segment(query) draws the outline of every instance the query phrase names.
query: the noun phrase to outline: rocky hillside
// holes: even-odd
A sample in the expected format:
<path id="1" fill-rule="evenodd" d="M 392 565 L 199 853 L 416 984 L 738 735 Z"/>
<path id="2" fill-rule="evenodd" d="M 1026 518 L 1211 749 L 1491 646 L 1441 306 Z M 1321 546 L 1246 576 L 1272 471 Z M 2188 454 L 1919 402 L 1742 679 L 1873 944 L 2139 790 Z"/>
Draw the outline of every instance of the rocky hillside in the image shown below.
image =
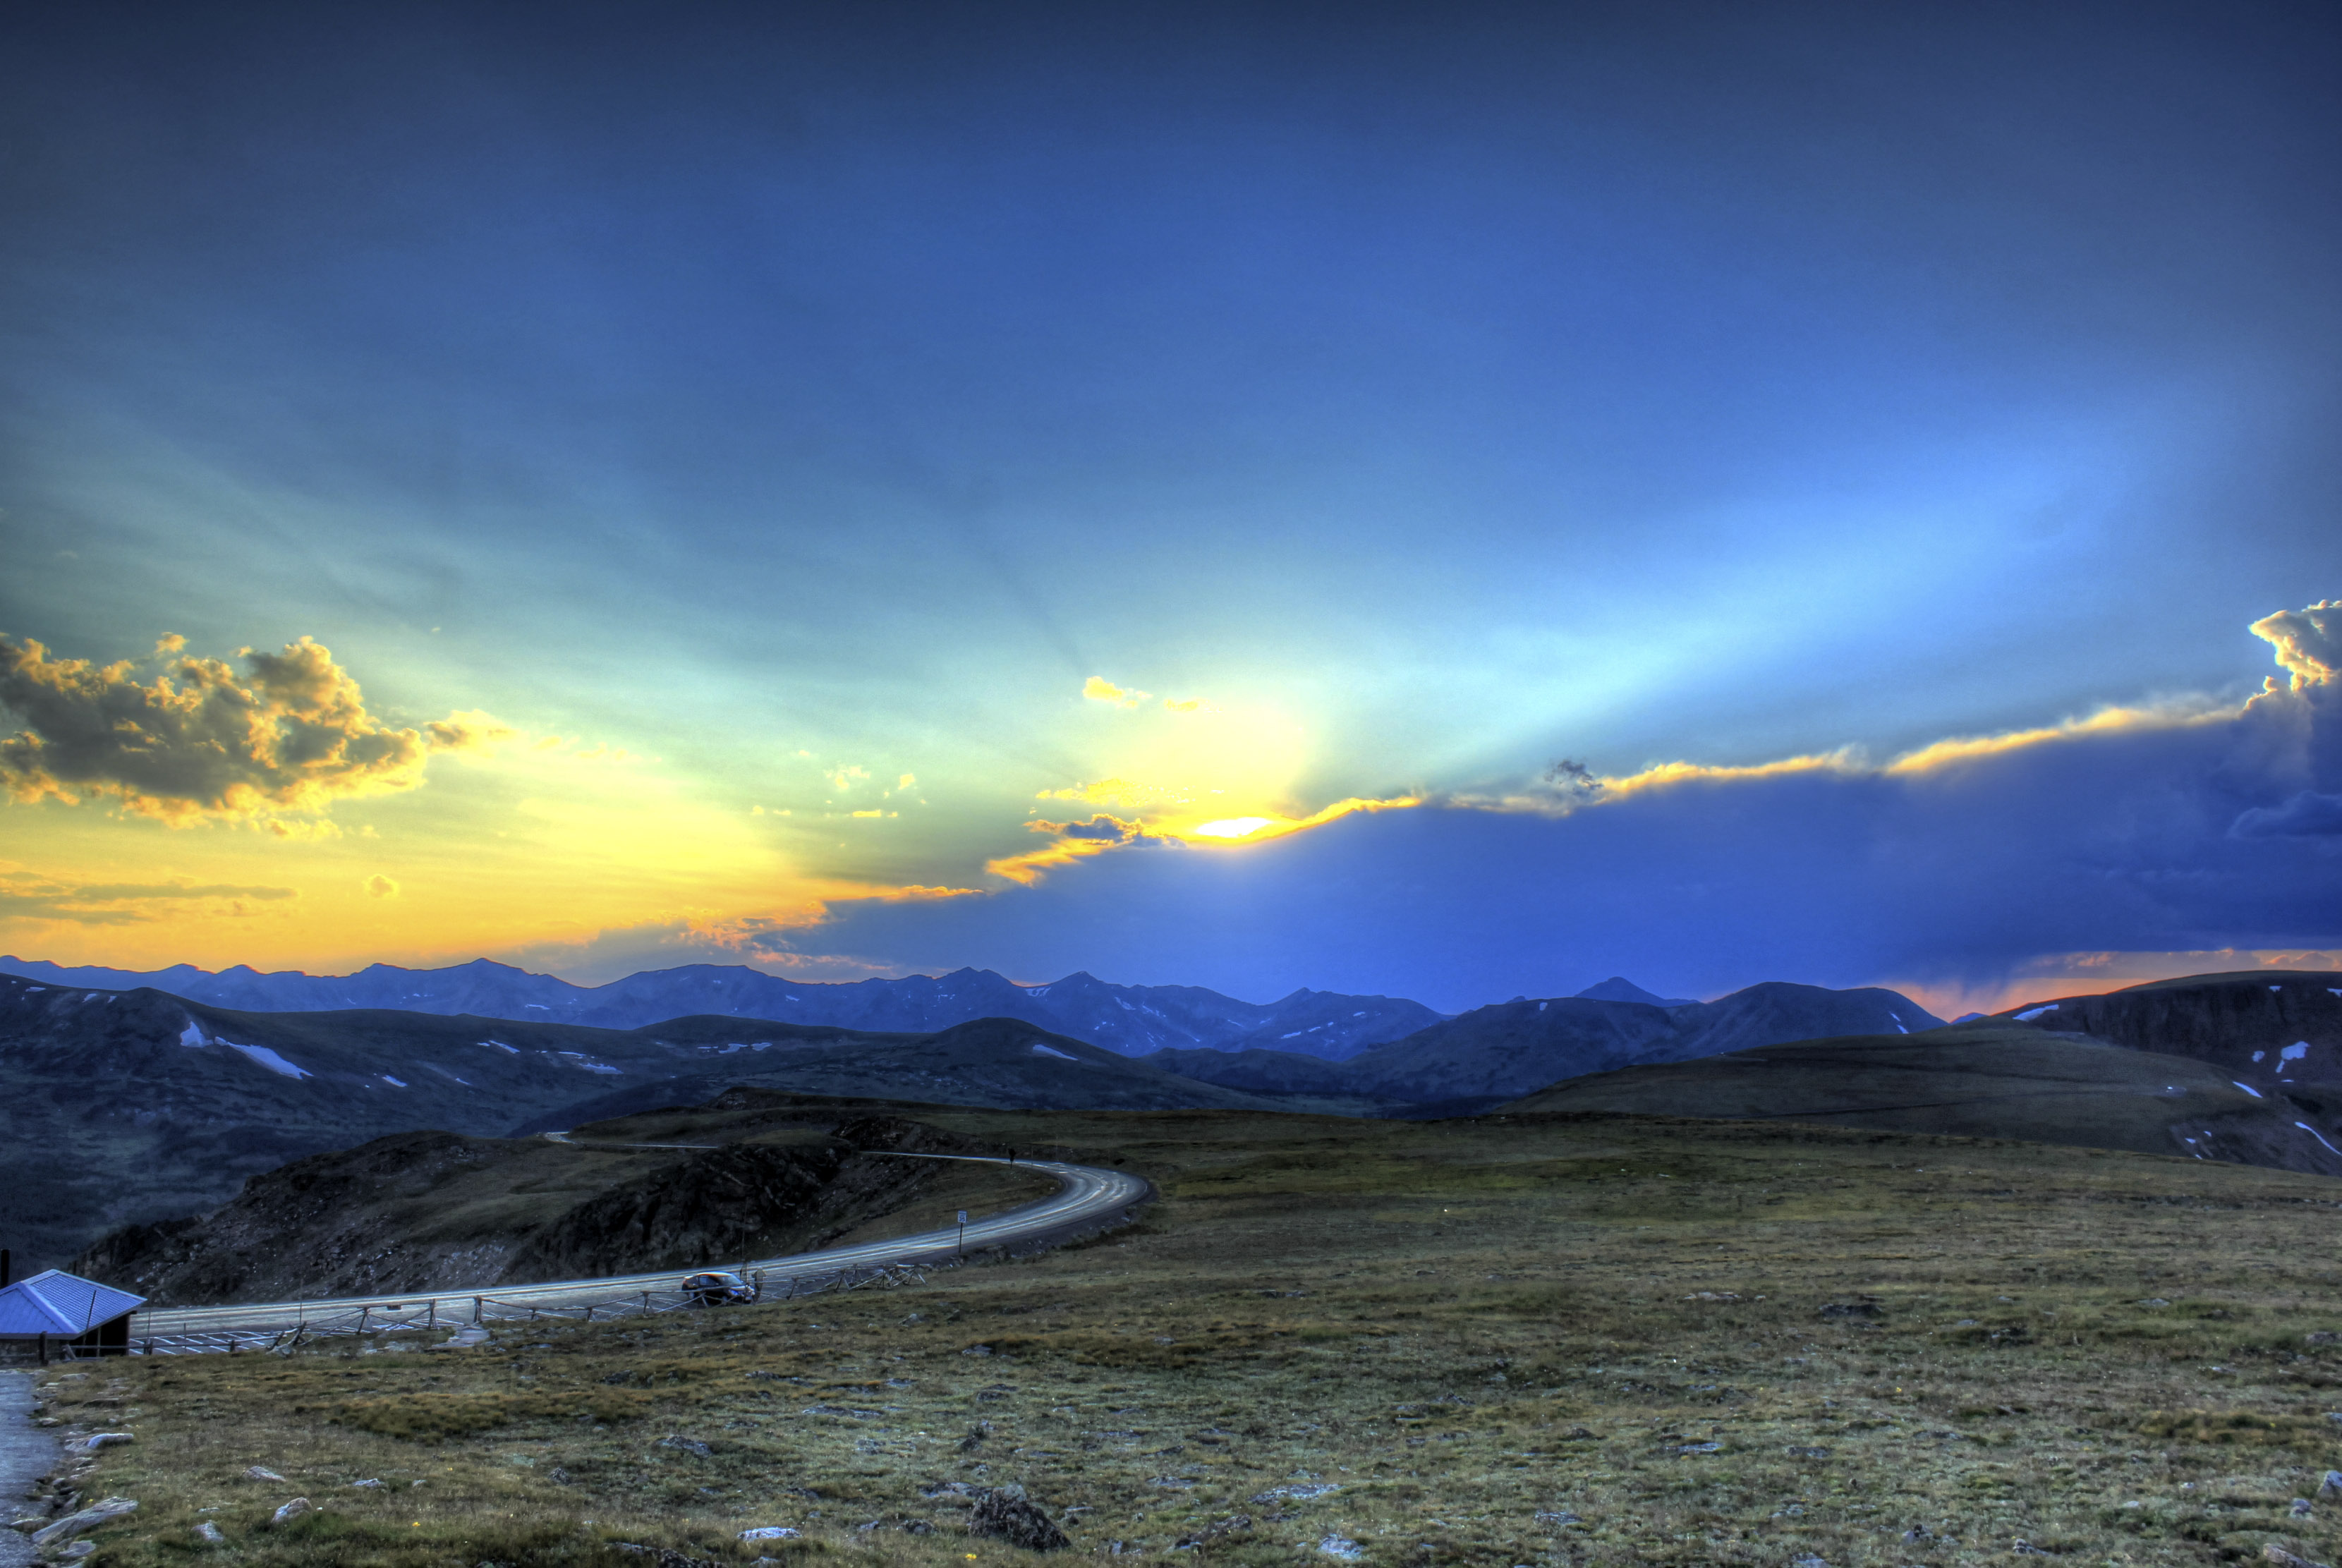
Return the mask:
<path id="1" fill-rule="evenodd" d="M 251 1179 L 233 1201 L 204 1215 L 120 1229 L 89 1247 L 69 1266 L 173 1305 L 438 1289 L 487 1290 L 504 1284 L 605 1274 L 710 1266 L 820 1247 L 954 1181 L 966 1182 L 969 1167 L 861 1153 L 862 1149 L 991 1152 L 919 1123 L 850 1104 L 796 1101 L 766 1117 L 753 1140 L 702 1151 L 607 1148 L 415 1131 L 375 1140 L 354 1149 L 309 1156 Z"/>
<path id="2" fill-rule="evenodd" d="M 2065 1036 L 2100 1040 L 2135 1049 L 2196 1058 L 2264 1093 L 2319 1084 L 2342 1085 L 2342 973 L 2324 971 L 2259 971 L 2175 978 L 2096 995 L 2070 996 L 2014 1007 L 1989 1021 Z"/>

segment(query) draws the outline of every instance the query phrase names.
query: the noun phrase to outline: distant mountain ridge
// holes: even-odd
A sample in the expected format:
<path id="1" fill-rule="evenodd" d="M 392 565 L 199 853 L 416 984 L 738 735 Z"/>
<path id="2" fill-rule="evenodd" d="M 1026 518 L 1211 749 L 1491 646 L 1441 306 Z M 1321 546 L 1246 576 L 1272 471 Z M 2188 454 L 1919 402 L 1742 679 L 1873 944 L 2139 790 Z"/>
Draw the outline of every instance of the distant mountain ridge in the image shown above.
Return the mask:
<path id="1" fill-rule="evenodd" d="M 0 956 L 0 972 L 58 987 L 116 992 L 149 988 L 206 1004 L 245 1012 L 311 1012 L 375 1009 L 631 1029 L 681 1017 L 716 1015 L 882 1033 L 931 1033 L 985 1017 L 1012 1017 L 1133 1057 L 1165 1049 L 1278 1049 L 1336 1061 L 1435 1024 L 1445 1016 L 1413 1000 L 1300 990 L 1266 1005 L 1245 1003 L 1202 987 L 1118 985 L 1080 972 L 1044 985 L 1019 985 L 991 971 L 964 968 L 945 975 L 827 984 L 787 981 L 744 965 L 697 964 L 637 973 L 593 988 L 485 959 L 445 968 L 418 971 L 377 963 L 345 977 L 259 972 L 241 964 L 215 974 L 183 964 L 155 972 L 132 972 Z"/>
<path id="2" fill-rule="evenodd" d="M 1708 1003 L 1666 1005 L 1587 997 L 1519 999 L 1471 1011 L 1336 1064 L 1258 1048 L 1234 1053 L 1167 1051 L 1146 1060 L 1174 1073 L 1249 1094 L 1358 1096 L 1412 1114 L 1469 1114 L 1568 1079 L 1633 1066 L 1672 1063 L 1807 1039 L 1857 1034 L 1911 1034 L 1944 1026 L 1940 1020 L 1898 993 L 1880 988 L 1840 990 L 1768 981 Z M 1640 989 L 1618 979 L 1596 989 Z"/>
<path id="3" fill-rule="evenodd" d="M 1579 999 L 1635 1003 L 1663 1007 L 1672 1007 L 1696 1004 L 1696 999 L 1661 997 L 1620 976 L 1614 976 L 1574 994 Z"/>

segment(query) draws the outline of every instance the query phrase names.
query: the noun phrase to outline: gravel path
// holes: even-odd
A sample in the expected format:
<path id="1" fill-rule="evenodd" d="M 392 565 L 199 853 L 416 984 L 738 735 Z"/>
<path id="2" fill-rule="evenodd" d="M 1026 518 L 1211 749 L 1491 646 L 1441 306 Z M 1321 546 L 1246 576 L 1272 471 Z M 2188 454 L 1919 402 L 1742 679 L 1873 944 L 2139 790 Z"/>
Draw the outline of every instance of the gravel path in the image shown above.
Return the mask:
<path id="1" fill-rule="evenodd" d="M 0 1524 L 17 1512 L 16 1507 L 36 1480 L 51 1469 L 55 1458 L 55 1441 L 46 1431 L 32 1426 L 29 1414 L 33 1404 L 35 1373 L 0 1370 Z M 25 1535 L 14 1530 L 0 1529 L 0 1568 L 34 1563 L 40 1560 Z"/>

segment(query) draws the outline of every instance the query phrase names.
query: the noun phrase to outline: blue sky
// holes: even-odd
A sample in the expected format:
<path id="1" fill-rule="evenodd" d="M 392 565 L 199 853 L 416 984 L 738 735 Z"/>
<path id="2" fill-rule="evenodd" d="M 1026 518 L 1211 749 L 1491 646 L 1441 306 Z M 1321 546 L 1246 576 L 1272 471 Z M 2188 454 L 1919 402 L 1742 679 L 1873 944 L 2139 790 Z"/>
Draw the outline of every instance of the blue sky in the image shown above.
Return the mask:
<path id="1" fill-rule="evenodd" d="M 684 7 L 77 8 L 14 24 L 0 59 L 0 634 L 48 650 L 1 698 L 21 739 L 0 832 L 0 943 L 35 957 L 300 964 L 513 955 L 579 974 L 724 954 L 833 974 L 989 962 L 1036 981 L 1075 968 L 1265 992 L 1333 982 L 1454 1005 L 1631 973 L 1665 991 L 1787 977 L 1990 988 L 2064 974 L 2342 946 L 2330 834 L 2257 838 L 2283 919 L 2193 909 L 2140 923 L 2112 893 L 1996 944 L 1929 919 L 1977 890 L 1910 878 L 1980 824 L 1903 824 L 1904 862 L 1856 820 L 1813 830 L 1866 881 L 1775 864 L 1770 777 L 1685 785 L 1736 913 L 1689 920 L 1667 846 L 1624 825 L 1656 797 L 1622 788 L 1572 815 L 1523 804 L 1557 758 L 1614 781 L 1858 749 L 1879 764 L 1950 737 L 2023 733 L 2101 710 L 2234 712 L 2274 667 L 2250 624 L 2338 596 L 2336 21 L 2319 6 L 1660 6 Z M 238 662 L 311 638 L 354 694 L 323 726 L 374 748 L 300 764 L 194 722 L 112 756 L 86 716 L 188 688 L 170 660 Z M 1436 906 L 1500 912 L 1467 950 L 1373 924 L 1335 889 L 1402 865 Z M 2078 864 L 2094 821 L 2052 767 L 1996 810 L 2037 863 Z M 2316 766 L 2222 796 L 2233 814 L 2342 789 Z M 208 762 L 221 746 L 250 749 L 240 794 Z M 1195 924 L 1235 897 L 1240 948 Z"/>

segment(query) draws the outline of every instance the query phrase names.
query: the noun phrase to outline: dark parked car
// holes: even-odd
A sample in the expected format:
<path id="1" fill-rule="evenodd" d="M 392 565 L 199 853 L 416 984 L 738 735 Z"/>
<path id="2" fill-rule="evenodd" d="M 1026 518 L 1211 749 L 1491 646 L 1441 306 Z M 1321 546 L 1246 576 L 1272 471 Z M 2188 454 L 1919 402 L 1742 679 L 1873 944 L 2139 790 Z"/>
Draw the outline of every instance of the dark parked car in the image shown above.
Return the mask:
<path id="1" fill-rule="evenodd" d="M 684 1278 L 680 1288 L 694 1306 L 754 1303 L 759 1294 L 757 1287 L 736 1273 L 718 1271 L 696 1273 Z"/>

